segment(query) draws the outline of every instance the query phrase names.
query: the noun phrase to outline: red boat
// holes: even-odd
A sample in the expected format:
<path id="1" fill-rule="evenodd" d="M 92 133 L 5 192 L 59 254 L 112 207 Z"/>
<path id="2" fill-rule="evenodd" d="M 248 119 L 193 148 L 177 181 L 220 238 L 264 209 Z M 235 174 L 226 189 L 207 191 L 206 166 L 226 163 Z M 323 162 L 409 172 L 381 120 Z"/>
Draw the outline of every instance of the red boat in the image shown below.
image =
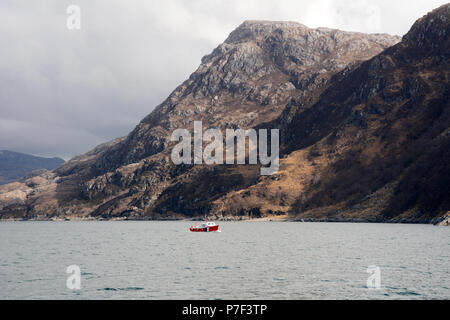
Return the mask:
<path id="1" fill-rule="evenodd" d="M 194 225 L 190 227 L 190 231 L 193 232 L 220 232 L 219 227 L 220 226 L 213 222 L 205 222 L 199 225 Z"/>

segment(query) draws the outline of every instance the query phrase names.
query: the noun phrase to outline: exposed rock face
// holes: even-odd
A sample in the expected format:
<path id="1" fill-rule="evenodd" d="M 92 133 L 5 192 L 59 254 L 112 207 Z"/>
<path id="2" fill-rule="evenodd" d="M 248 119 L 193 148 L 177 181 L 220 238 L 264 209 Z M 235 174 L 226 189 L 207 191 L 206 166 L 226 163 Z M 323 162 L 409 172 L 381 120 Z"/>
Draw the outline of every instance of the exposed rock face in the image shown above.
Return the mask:
<path id="1" fill-rule="evenodd" d="M 191 127 L 194 120 L 201 120 L 212 127 L 223 128 L 231 124 L 244 128 L 253 127 L 260 123 L 272 120 L 280 114 L 289 100 L 301 94 L 308 95 L 312 91 L 321 87 L 335 73 L 350 64 L 365 60 L 379 53 L 384 49 L 398 42 L 400 38 L 387 35 L 368 35 L 328 29 L 310 29 L 298 23 L 255 21 L 247 21 L 233 31 L 225 42 L 217 47 L 211 54 L 204 57 L 198 69 L 159 106 L 139 124 L 126 140 L 99 157 L 95 167 L 101 171 L 105 171 L 135 162 L 163 151 L 168 145 L 167 137 L 173 129 Z"/>
<path id="2" fill-rule="evenodd" d="M 106 218 L 119 217 L 136 218 L 195 217 L 207 214 L 219 217 L 286 215 L 294 217 L 344 220 L 359 219 L 427 221 L 448 210 L 448 191 L 438 192 L 431 207 L 421 205 L 431 201 L 427 195 L 433 187 L 440 186 L 445 177 L 434 176 L 409 199 L 405 194 L 409 181 L 424 180 L 414 173 L 430 171 L 448 172 L 447 150 L 449 124 L 448 119 L 448 5 L 417 22 L 400 44 L 398 37 L 344 32 L 325 28 L 313 29 L 291 22 L 247 21 L 230 34 L 227 40 L 203 59 L 199 68 L 127 136 L 98 147 L 85 155 L 73 159 L 31 186 L 29 181 L 0 188 L 0 216 L 7 217 L 48 218 L 53 216 Z M 192 127 L 194 120 L 202 120 L 204 128 L 281 128 L 283 158 L 280 172 L 275 176 L 261 177 L 257 165 L 224 166 L 175 166 L 170 159 L 170 135 L 174 129 Z M 397 202 L 399 193 L 404 203 L 394 208 Z"/>
<path id="3" fill-rule="evenodd" d="M 450 213 L 447 213 L 447 215 L 443 217 L 441 221 L 436 224 L 439 226 L 450 226 Z"/>

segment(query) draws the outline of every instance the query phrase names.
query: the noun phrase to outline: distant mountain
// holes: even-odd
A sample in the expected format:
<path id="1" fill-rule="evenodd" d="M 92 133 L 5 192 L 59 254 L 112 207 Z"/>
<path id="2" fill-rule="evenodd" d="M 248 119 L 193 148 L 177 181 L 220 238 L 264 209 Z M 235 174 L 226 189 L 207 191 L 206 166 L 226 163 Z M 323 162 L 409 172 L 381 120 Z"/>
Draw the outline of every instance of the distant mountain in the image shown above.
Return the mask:
<path id="1" fill-rule="evenodd" d="M 0 184 L 6 184 L 17 180 L 24 177 L 29 174 L 35 170 L 41 169 L 52 170 L 62 164 L 64 160 L 56 157 L 52 158 L 48 158 L 35 156 L 11 151 L 5 150 L 0 150 Z"/>
<path id="2" fill-rule="evenodd" d="M 72 159 L 52 172 L 29 178 L 21 183 L 0 187 L 0 218 L 46 219 L 60 217 L 153 219 L 190 218 L 208 216 L 212 219 L 242 219 L 277 215 L 287 218 L 319 221 L 440 222 L 449 210 L 450 134 L 449 80 L 450 64 L 450 5 L 446 4 L 418 20 L 403 39 L 385 34 L 364 34 L 324 28 L 312 29 L 295 22 L 246 21 L 210 54 L 204 57 L 199 68 L 150 114 L 141 121 L 129 135 L 99 146 L 90 152 Z M 173 130 L 181 128 L 191 129 L 195 120 L 201 120 L 205 128 L 280 128 L 280 171 L 272 176 L 261 176 L 259 165 L 175 165 L 170 158 L 171 147 L 170 136 Z"/>

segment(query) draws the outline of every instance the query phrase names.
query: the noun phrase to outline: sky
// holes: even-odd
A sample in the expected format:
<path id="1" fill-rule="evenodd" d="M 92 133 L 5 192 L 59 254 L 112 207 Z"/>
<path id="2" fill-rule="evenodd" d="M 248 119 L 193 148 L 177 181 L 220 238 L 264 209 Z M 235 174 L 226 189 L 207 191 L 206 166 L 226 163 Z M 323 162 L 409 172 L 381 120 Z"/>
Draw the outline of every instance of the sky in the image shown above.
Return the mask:
<path id="1" fill-rule="evenodd" d="M 59 156 L 67 159 L 88 151 L 99 144 L 127 134 L 197 68 L 203 56 L 209 53 L 245 20 L 271 20 L 296 21 L 311 27 L 327 27 L 350 31 L 404 35 L 416 20 L 447 1 L 429 0 L 261 0 L 121 0 L 43 0 L 39 1 L 19 0 L 0 0 L 0 150 L 9 150 L 44 156 Z M 66 11 L 73 4 L 80 9 L 79 29 L 68 28 L 68 24 L 75 16 L 73 11 Z"/>

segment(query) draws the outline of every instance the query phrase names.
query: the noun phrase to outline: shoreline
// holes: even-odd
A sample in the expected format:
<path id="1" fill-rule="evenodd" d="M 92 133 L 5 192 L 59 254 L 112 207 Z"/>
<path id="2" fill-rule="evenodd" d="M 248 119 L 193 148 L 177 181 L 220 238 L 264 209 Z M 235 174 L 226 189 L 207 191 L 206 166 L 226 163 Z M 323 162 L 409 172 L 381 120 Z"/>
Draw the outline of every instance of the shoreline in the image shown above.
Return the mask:
<path id="1" fill-rule="evenodd" d="M 351 218 L 347 219 L 343 218 L 308 218 L 304 219 L 300 218 L 291 218 L 275 216 L 276 217 L 246 218 L 233 218 L 207 219 L 211 221 L 224 222 L 251 222 L 256 223 L 273 222 L 277 222 L 281 223 L 286 222 L 311 223 L 349 223 L 360 224 L 364 223 L 377 224 L 409 224 L 443 226 L 450 226 L 449 217 L 444 218 L 439 221 L 415 221 L 404 219 L 394 221 L 390 220 L 358 219 Z M 109 219 L 101 218 L 85 218 L 81 217 L 61 218 L 42 218 L 0 218 L 0 222 L 115 222 L 138 221 L 147 222 L 152 221 L 156 222 L 179 221 L 189 222 L 202 221 L 204 219 L 196 218 L 185 218 L 171 217 L 158 219 L 146 218 L 113 218 Z"/>

